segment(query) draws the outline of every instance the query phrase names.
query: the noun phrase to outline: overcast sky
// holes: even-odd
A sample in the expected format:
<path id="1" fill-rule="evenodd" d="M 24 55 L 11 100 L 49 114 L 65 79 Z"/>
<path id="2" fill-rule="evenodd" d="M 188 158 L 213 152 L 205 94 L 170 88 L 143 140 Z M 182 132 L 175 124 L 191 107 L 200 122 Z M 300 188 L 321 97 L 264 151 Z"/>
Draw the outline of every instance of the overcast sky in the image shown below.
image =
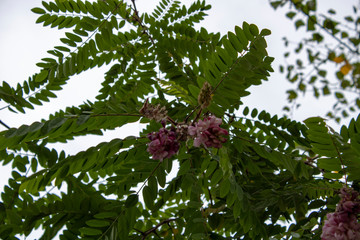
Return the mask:
<path id="1" fill-rule="evenodd" d="M 34 65 L 42 58 L 50 56 L 45 52 L 61 44 L 58 38 L 63 37 L 64 32 L 34 23 L 39 15 L 32 13 L 30 9 L 41 5 L 41 0 L 0 0 L 0 81 L 6 81 L 14 87 L 19 82 L 21 83 L 40 69 Z M 281 38 L 286 34 L 290 39 L 297 40 L 302 36 L 303 32 L 294 30 L 293 23 L 284 17 L 284 10 L 274 11 L 269 5 L 267 0 L 209 0 L 208 2 L 214 7 L 208 12 L 209 16 L 200 24 L 209 31 L 225 33 L 234 30 L 235 25 L 241 25 L 243 21 L 256 24 L 260 29 L 267 28 L 272 31 L 272 35 L 267 38 L 269 55 L 276 58 L 273 68 L 277 71 L 279 64 L 283 63 L 283 57 L 284 47 Z M 11 127 L 17 127 L 23 124 L 30 124 L 43 118 L 47 118 L 48 114 L 72 105 L 77 106 L 88 99 L 94 100 L 103 78 L 103 74 L 109 67 L 94 69 L 71 78 L 64 90 L 56 93 L 58 98 L 33 110 L 27 110 L 26 115 L 10 113 L 7 109 L 0 111 L 0 119 Z M 286 99 L 285 90 L 290 87 L 283 76 L 277 73 L 273 73 L 268 82 L 251 89 L 251 96 L 242 100 L 247 104 L 260 110 L 264 109 L 273 114 L 282 115 L 282 108 Z M 101 137 L 86 137 L 86 142 L 83 137 L 63 146 L 58 145 L 57 148 L 64 148 L 69 153 L 75 153 L 85 149 L 101 141 L 107 141 L 114 137 L 123 137 L 127 135 L 137 135 L 142 126 L 133 123 L 131 127 L 111 132 Z M 323 105 L 327 102 L 319 102 L 310 98 L 302 102 L 306 105 L 294 114 L 294 118 L 301 121 L 308 117 L 326 114 Z M 318 0 L 321 8 L 333 8 L 340 12 L 351 12 L 351 6 L 358 0 Z M 152 10 L 158 1 L 152 0 L 137 0 L 138 10 L 142 12 Z M 10 172 L 9 167 L 0 167 L 0 192 L 6 183 Z M 0 108 L 6 105 L 0 101 Z M 187 4 L 192 1 L 181 1 Z M 0 131 L 5 130 L 1 125 Z"/>

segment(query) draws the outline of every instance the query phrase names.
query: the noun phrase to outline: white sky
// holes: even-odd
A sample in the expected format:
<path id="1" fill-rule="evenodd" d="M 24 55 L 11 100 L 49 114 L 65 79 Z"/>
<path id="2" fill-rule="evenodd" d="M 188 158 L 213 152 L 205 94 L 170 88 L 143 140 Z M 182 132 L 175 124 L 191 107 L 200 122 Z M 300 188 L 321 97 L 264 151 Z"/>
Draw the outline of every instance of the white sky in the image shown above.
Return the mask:
<path id="1" fill-rule="evenodd" d="M 277 73 L 279 64 L 283 63 L 284 46 L 281 39 L 285 34 L 289 38 L 295 40 L 301 38 L 303 32 L 294 30 L 293 23 L 284 16 L 284 9 L 275 11 L 270 7 L 267 0 L 208 0 L 213 8 L 208 12 L 209 16 L 200 24 L 209 31 L 225 33 L 233 30 L 235 25 L 242 25 L 243 21 L 256 24 L 260 29 L 267 28 L 272 31 L 272 35 L 267 37 L 269 55 L 276 58 L 273 67 L 275 71 L 267 82 L 251 89 L 251 95 L 242 101 L 246 104 L 260 110 L 264 109 L 273 114 L 282 115 L 282 108 L 286 100 L 285 91 L 291 86 L 285 81 L 284 76 Z M 50 56 L 46 52 L 56 46 L 62 45 L 58 38 L 63 37 L 64 32 L 34 23 L 39 16 L 29 10 L 34 7 L 42 6 L 40 0 L 0 0 L 0 81 L 5 81 L 14 86 L 40 70 L 35 65 L 42 58 Z M 7 109 L 0 111 L 0 119 L 11 127 L 17 127 L 23 124 L 30 124 L 43 118 L 47 118 L 48 114 L 72 105 L 77 106 L 88 99 L 94 100 L 103 78 L 103 74 L 109 67 L 94 69 L 73 77 L 68 82 L 63 91 L 56 92 L 58 98 L 33 110 L 27 110 L 26 115 L 10 113 Z M 58 145 L 57 147 L 62 147 L 69 153 L 75 153 L 85 149 L 101 141 L 107 141 L 115 137 L 123 137 L 129 135 L 137 135 L 142 126 L 136 124 L 107 134 L 101 137 L 89 137 L 79 139 L 63 146 Z M 311 116 L 325 115 L 326 110 L 323 105 L 328 103 L 327 109 L 333 104 L 322 101 L 315 101 L 311 98 L 302 101 L 304 107 L 295 113 L 294 118 L 301 121 Z M 357 2 L 356 0 L 318 0 L 320 7 L 333 8 L 338 12 L 351 12 L 351 6 Z M 152 9 L 158 1 L 152 0 L 137 0 L 138 11 L 142 12 Z M 0 193 L 6 183 L 11 171 L 8 166 L 0 167 Z M 6 105 L 0 101 L 0 108 Z M 193 1 L 181 1 L 187 4 Z M 1 125 L 0 131 L 5 130 Z"/>

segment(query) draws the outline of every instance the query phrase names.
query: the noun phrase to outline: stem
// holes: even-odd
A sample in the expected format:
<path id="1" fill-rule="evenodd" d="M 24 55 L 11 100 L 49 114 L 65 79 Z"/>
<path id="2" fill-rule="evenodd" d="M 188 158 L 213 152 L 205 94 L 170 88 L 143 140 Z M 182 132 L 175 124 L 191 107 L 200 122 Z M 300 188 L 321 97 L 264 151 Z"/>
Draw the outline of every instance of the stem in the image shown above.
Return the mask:
<path id="1" fill-rule="evenodd" d="M 134 20 L 139 23 L 139 24 L 143 30 L 143 33 L 147 35 L 149 38 L 152 44 L 155 45 L 155 43 L 153 39 L 149 33 L 146 26 L 143 23 L 139 15 L 139 13 L 136 6 L 135 1 L 136 0 L 131 0 L 132 4 L 134 8 Z"/>
<path id="2" fill-rule="evenodd" d="M 146 239 L 148 235 L 152 234 L 150 233 L 155 233 L 153 234 L 157 235 L 156 230 L 160 227 L 165 224 L 168 224 L 173 221 L 175 221 L 179 218 L 172 218 L 164 220 L 155 226 L 149 229 L 144 232 L 141 231 L 136 229 L 135 230 L 141 233 L 143 237 L 142 236 L 142 240 Z"/>
<path id="3" fill-rule="evenodd" d="M 335 148 L 339 159 L 341 163 L 341 167 L 344 175 L 345 180 L 345 184 L 347 188 L 348 187 L 347 180 L 347 176 L 344 166 L 345 166 L 343 160 L 341 156 L 341 154 L 338 148 L 335 143 L 332 135 L 330 135 L 331 139 L 332 142 Z"/>
<path id="4" fill-rule="evenodd" d="M 158 169 L 162 162 L 159 162 L 157 166 L 155 168 L 151 173 L 149 177 L 147 177 L 147 178 L 144 182 L 143 184 L 137 192 L 136 194 L 138 195 L 139 193 L 145 185 L 151 176 L 153 176 L 153 175 L 157 169 Z"/>
<path id="5" fill-rule="evenodd" d="M 106 230 L 97 240 L 101 240 L 106 234 L 114 225 L 117 221 L 123 212 L 123 210 L 115 219 L 111 224 Z"/>
<path id="6" fill-rule="evenodd" d="M 228 75 L 233 69 L 234 66 L 237 65 L 241 58 L 242 54 L 241 53 L 241 57 L 240 55 L 235 62 L 234 62 L 230 68 L 224 75 L 219 82 L 211 92 L 210 95 L 213 95 L 214 93 L 220 85 L 225 79 Z"/>
<path id="7" fill-rule="evenodd" d="M 175 126 L 177 126 L 177 122 L 172 119 L 171 117 L 167 116 L 167 118 L 166 119 Z"/>
<path id="8" fill-rule="evenodd" d="M 91 114 L 88 116 L 93 117 L 101 117 L 106 116 L 104 117 L 109 116 L 129 116 L 140 117 L 143 115 L 139 114 L 135 114 L 121 113 L 117 113 L 111 114 L 112 113 L 108 114 L 95 114 L 91 115 Z M 66 117 L 73 118 L 77 118 L 81 116 L 79 115 L 66 115 Z"/>
<path id="9" fill-rule="evenodd" d="M 197 105 L 190 113 L 185 119 L 184 122 L 187 123 L 189 118 L 190 118 L 190 117 L 200 106 L 201 105 Z"/>
<path id="10" fill-rule="evenodd" d="M 10 129 L 10 127 L 2 121 L 0 119 L 0 124 L 7 128 L 8 129 Z M 1 109 L 0 108 L 0 110 L 1 110 Z"/>

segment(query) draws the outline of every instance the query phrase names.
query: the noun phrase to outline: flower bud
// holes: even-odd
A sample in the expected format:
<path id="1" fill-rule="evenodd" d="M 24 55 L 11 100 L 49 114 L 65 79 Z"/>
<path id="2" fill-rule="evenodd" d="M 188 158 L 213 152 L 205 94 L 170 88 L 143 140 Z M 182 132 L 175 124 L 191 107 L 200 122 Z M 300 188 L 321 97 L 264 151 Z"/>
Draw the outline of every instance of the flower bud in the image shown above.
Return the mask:
<path id="1" fill-rule="evenodd" d="M 211 85 L 207 82 L 204 82 L 204 83 L 200 91 L 198 98 L 198 102 L 201 106 L 202 110 L 203 109 L 209 106 L 211 102 L 212 98 L 212 89 Z"/>
<path id="2" fill-rule="evenodd" d="M 149 119 L 154 120 L 158 122 L 160 122 L 165 119 L 167 118 L 167 111 L 165 107 L 161 107 L 161 105 L 159 104 L 155 106 L 149 103 L 148 104 L 148 99 L 147 99 L 142 107 L 139 111 L 143 116 Z"/>

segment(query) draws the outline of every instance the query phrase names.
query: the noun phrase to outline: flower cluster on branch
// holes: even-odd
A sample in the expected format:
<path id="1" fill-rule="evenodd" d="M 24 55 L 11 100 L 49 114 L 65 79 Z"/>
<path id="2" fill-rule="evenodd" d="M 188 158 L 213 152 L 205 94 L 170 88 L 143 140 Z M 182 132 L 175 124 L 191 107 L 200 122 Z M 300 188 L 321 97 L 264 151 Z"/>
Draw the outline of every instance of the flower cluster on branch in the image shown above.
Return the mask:
<path id="1" fill-rule="evenodd" d="M 360 240 L 360 224 L 358 221 L 357 217 L 360 212 L 360 204 L 359 193 L 350 188 L 345 187 L 341 189 L 340 195 L 341 199 L 337 207 L 335 212 L 327 214 L 327 218 L 322 229 L 322 234 L 321 236 L 322 240 Z"/>
<path id="2" fill-rule="evenodd" d="M 202 145 L 206 147 L 222 148 L 222 143 L 226 142 L 226 140 L 225 136 L 228 135 L 228 131 L 220 127 L 221 123 L 222 123 L 222 119 L 214 116 L 209 116 L 203 120 L 199 120 L 195 125 L 196 126 L 189 126 L 188 132 L 190 136 L 194 137 L 194 146 L 199 147 Z"/>
<path id="3" fill-rule="evenodd" d="M 163 127 L 157 132 L 150 133 L 149 132 L 148 137 L 151 141 L 148 145 L 148 147 L 147 151 L 152 155 L 153 159 L 157 159 L 162 161 L 163 159 L 167 158 L 171 158 L 172 156 L 178 152 L 179 148 L 179 142 L 178 142 L 176 133 L 173 129 L 167 130 L 167 129 Z"/>
<path id="4" fill-rule="evenodd" d="M 190 138 L 194 139 L 194 146 L 198 147 L 202 146 L 206 148 L 212 147 L 217 148 L 221 148 L 223 143 L 224 143 L 228 140 L 224 137 L 228 135 L 228 131 L 220 127 L 222 123 L 222 119 L 212 115 L 207 117 L 203 120 L 200 120 L 190 125 L 184 123 L 178 124 L 166 116 L 167 111 L 163 107 L 157 106 L 155 107 L 146 101 L 140 112 L 146 117 L 157 121 L 161 120 L 163 127 L 158 132 L 154 132 L 147 134 L 150 141 L 148 145 L 147 151 L 151 154 L 153 159 L 156 159 L 161 161 L 166 158 L 170 158 L 178 152 L 181 141 L 185 141 Z M 169 129 L 165 129 L 166 119 L 170 120 L 176 126 L 173 126 Z"/>

